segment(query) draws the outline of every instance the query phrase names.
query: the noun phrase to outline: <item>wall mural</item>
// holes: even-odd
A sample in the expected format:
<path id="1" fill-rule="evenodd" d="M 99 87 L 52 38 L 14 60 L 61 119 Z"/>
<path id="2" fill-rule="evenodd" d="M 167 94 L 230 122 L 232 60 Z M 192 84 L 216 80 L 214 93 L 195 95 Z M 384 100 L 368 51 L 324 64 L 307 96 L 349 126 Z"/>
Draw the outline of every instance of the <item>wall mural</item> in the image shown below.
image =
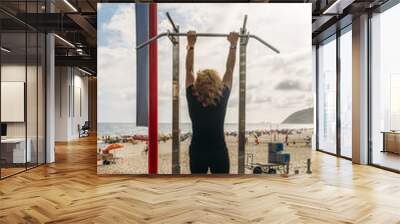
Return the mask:
<path id="1" fill-rule="evenodd" d="M 148 174 L 150 166 L 156 165 L 156 174 L 274 174 L 293 175 L 307 173 L 310 162 L 313 133 L 313 96 L 311 30 L 311 4 L 161 4 L 157 4 L 157 34 L 168 33 L 158 39 L 158 152 L 154 156 L 148 144 L 147 116 L 147 94 L 149 59 L 148 46 L 137 49 L 145 40 L 136 41 L 144 32 L 148 32 L 148 20 L 137 21 L 150 13 L 148 4 L 100 3 L 98 10 L 98 174 Z M 179 31 L 175 30 L 168 17 L 167 12 L 175 25 Z"/>

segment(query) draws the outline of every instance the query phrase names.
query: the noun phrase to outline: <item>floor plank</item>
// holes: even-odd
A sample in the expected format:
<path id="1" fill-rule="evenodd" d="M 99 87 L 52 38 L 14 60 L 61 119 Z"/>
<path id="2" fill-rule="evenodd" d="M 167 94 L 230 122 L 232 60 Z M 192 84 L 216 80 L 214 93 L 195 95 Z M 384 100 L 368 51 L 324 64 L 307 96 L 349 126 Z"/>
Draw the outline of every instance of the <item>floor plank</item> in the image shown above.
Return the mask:
<path id="1" fill-rule="evenodd" d="M 57 144 L 56 163 L 40 167 L 0 181 L 0 223 L 400 223 L 400 175 L 368 166 L 353 165 L 350 161 L 340 159 L 318 152 L 313 153 L 313 174 L 286 178 L 273 176 L 211 177 L 143 177 L 121 176 L 96 176 L 96 138 L 86 138 L 67 144 Z"/>

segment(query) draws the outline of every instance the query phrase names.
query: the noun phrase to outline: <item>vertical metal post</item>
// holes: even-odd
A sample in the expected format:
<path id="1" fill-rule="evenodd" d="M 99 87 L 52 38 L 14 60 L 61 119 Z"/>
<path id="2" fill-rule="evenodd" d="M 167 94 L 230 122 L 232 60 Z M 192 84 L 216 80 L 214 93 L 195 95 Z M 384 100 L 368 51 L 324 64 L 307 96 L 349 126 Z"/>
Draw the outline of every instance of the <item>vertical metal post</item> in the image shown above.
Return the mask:
<path id="1" fill-rule="evenodd" d="M 149 174 L 158 174 L 158 75 L 157 71 L 158 67 L 157 50 L 157 40 L 149 44 L 149 113 L 148 144 L 148 170 Z M 150 3 L 149 10 L 149 39 L 157 35 L 157 3 Z"/>
<path id="2" fill-rule="evenodd" d="M 2 54 L 0 51 L 0 100 L 1 98 L 1 88 L 2 72 Z M 2 160 L 3 162 L 1 153 L 2 151 L 2 144 L 0 144 L 0 181 L 2 178 L 2 165 L 3 167 Z M 2 32 L 1 27 L 2 29 L 2 23 L 0 23 L 0 47 L 2 47 Z M 1 101 L 0 103 L 0 126 L 2 125 L 1 118 L 1 112 L 2 108 L 1 105 Z"/>
<path id="3" fill-rule="evenodd" d="M 305 173 L 310 174 L 312 173 L 311 168 L 311 159 L 307 159 L 307 172 Z"/>
<path id="4" fill-rule="evenodd" d="M 372 12 L 370 11 L 368 12 L 367 29 L 367 44 L 368 48 L 367 53 L 367 63 L 368 67 L 367 72 L 367 121 L 368 119 L 367 126 L 367 130 L 368 134 L 367 141 L 368 141 L 367 164 L 373 164 L 373 156 L 372 127 L 372 60 L 371 58 L 373 53 L 372 50 L 372 26 L 371 22 L 372 18 Z"/>
<path id="5" fill-rule="evenodd" d="M 27 170 L 28 166 L 27 161 L 28 157 L 27 152 L 28 143 L 27 145 L 28 135 L 27 137 L 28 131 L 28 125 L 27 106 L 28 106 L 27 101 L 27 94 L 28 74 L 28 27 L 26 23 L 25 28 L 25 72 L 24 97 L 25 97 L 24 102 L 24 115 L 25 135 L 25 170 Z M 27 12 L 28 11 L 27 4 L 25 4 L 25 12 Z M 25 21 L 27 21 L 27 13 L 24 13 L 25 17 Z"/>
<path id="6" fill-rule="evenodd" d="M 315 146 L 316 150 L 319 150 L 319 109 L 320 111 L 319 102 L 319 90 L 320 86 L 319 81 L 319 46 L 317 43 L 316 48 L 316 76 L 315 78 L 316 82 L 316 86 L 315 91 L 316 91 L 315 95 L 316 105 L 315 109 L 316 113 L 315 132 Z"/>
<path id="7" fill-rule="evenodd" d="M 340 157 L 342 156 L 341 149 L 341 75 L 340 48 L 340 41 L 341 31 L 337 29 L 336 36 L 336 155 Z"/>
<path id="8" fill-rule="evenodd" d="M 248 37 L 242 37 L 240 39 L 240 47 L 239 70 L 239 128 L 238 132 L 239 136 L 238 155 L 238 174 L 245 174 L 245 123 L 246 101 L 246 50 L 248 39 Z M 241 35 L 245 35 L 246 31 L 245 26 L 239 31 Z"/>
<path id="9" fill-rule="evenodd" d="M 173 49 L 173 59 L 172 66 L 173 64 L 172 71 L 172 90 L 173 94 L 172 105 L 172 174 L 180 174 L 180 134 L 179 123 L 180 119 L 179 110 L 180 106 L 179 99 L 180 96 L 179 91 L 179 85 L 180 87 L 179 80 L 179 37 L 172 37 Z M 176 32 L 179 32 L 179 28 L 178 26 L 174 28 L 177 28 Z"/>
<path id="10" fill-rule="evenodd" d="M 290 163 L 288 162 L 286 163 L 286 167 L 285 174 L 287 174 L 288 175 L 290 171 Z"/>

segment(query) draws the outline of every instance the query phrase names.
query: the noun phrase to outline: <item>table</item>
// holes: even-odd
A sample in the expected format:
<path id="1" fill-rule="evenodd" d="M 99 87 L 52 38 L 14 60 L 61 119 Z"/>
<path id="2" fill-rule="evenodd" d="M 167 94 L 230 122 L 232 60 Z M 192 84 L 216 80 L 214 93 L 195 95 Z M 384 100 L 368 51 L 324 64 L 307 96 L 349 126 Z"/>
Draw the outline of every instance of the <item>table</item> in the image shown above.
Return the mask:
<path id="1" fill-rule="evenodd" d="M 393 153 L 400 154 L 400 131 L 384 131 L 380 133 L 383 133 L 383 148 L 382 152 L 389 152 Z"/>
<path id="2" fill-rule="evenodd" d="M 32 145 L 31 139 L 19 138 L 8 138 L 4 139 L 1 139 L 1 159 L 5 160 L 5 163 L 21 164 L 22 163 L 31 162 L 31 143 Z M 27 146 L 26 148 L 25 146 L 27 141 Z"/>

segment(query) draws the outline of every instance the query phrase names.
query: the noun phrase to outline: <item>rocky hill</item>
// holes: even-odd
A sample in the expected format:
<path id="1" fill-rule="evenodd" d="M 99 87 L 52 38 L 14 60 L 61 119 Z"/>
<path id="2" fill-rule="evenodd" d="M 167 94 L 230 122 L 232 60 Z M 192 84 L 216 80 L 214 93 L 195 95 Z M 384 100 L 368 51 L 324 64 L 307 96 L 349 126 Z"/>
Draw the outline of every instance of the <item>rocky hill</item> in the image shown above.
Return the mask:
<path id="1" fill-rule="evenodd" d="M 293 113 L 286 118 L 282 123 L 285 124 L 309 124 L 313 123 L 313 108 L 309 108 L 307 109 L 301 110 Z"/>

